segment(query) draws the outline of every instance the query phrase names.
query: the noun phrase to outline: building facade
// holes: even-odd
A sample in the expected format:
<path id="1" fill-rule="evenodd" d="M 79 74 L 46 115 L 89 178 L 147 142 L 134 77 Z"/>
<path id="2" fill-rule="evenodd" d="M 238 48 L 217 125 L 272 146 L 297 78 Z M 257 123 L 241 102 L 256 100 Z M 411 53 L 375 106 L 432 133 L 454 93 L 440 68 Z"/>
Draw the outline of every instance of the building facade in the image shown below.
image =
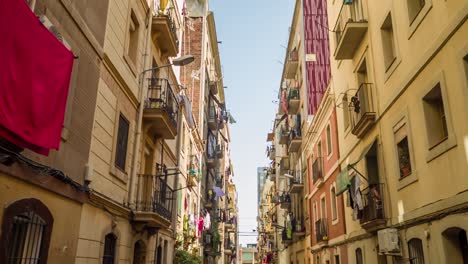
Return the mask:
<path id="1" fill-rule="evenodd" d="M 260 199 L 266 203 L 259 211 L 259 251 L 262 256 L 272 254 L 271 263 L 468 263 L 465 191 L 467 183 L 460 178 L 467 165 L 466 142 L 467 56 L 466 23 L 468 4 L 464 1 L 387 1 L 379 2 L 354 0 L 350 1 L 297 1 L 290 33 L 287 57 L 282 78 L 279 109 L 276 115 L 273 133 L 269 133 L 271 166 L 268 170 L 269 180 L 274 181 L 274 193 L 262 191 Z M 287 79 L 298 81 L 299 113 L 308 118 L 301 118 L 298 157 L 293 153 L 298 133 L 290 134 L 299 118 L 295 117 L 294 99 Z M 306 246 L 295 241 L 294 232 L 298 231 L 287 221 L 298 215 L 298 208 L 305 210 Z M 304 193 L 297 197 L 297 176 L 300 167 L 303 173 Z M 296 34 L 306 48 L 302 52 L 299 45 L 291 45 Z M 268 226 L 283 230 L 281 239 L 269 234 L 276 234 Z M 304 19 L 303 27 L 297 31 L 295 25 L 299 19 Z M 267 240 L 273 237 L 275 241 L 270 251 Z M 267 213 L 273 208 L 286 208 L 276 210 L 276 214 Z M 442 173 L 448 180 L 439 180 Z M 298 57 L 292 55 L 295 50 L 299 51 Z"/>
<path id="2" fill-rule="evenodd" d="M 338 135 L 341 173 L 338 180 L 345 191 L 342 195 L 347 200 L 353 201 L 353 206 L 345 207 L 347 242 L 349 263 L 425 263 L 467 263 L 467 256 L 465 200 L 463 194 L 467 187 L 459 172 L 467 170 L 465 137 L 466 131 L 466 69 L 467 40 L 465 36 L 467 28 L 466 17 L 468 5 L 465 1 L 432 1 L 351 1 L 347 4 L 328 2 L 329 25 L 335 33 L 330 33 L 331 62 L 335 99 L 341 107 L 337 108 Z M 443 173 L 445 180 L 439 178 Z"/>
<path id="3" fill-rule="evenodd" d="M 2 161 L 0 176 L 5 187 L 0 193 L 0 201 L 4 206 L 0 212 L 2 230 L 0 234 L 0 262 L 10 263 L 14 259 L 28 258 L 47 263 L 174 263 L 178 251 L 202 257 L 206 263 L 233 263 L 237 256 L 237 194 L 232 179 L 234 174 L 229 150 L 230 138 L 227 119 L 213 13 L 208 13 L 208 2 L 200 10 L 196 4 L 200 1 L 101 1 L 87 4 L 64 1 L 33 0 L 19 3 L 16 11 L 36 15 L 40 25 L 45 27 L 69 49 L 75 56 L 59 151 L 51 151 L 47 158 L 27 150 L 22 151 L 5 140 L 1 139 Z M 196 16 L 199 11 L 202 40 L 209 43 L 209 50 L 186 50 L 195 24 L 192 20 Z M 192 84 L 196 78 L 188 78 L 178 67 L 190 67 L 204 73 L 196 89 Z M 205 233 L 218 233 L 216 247 L 212 247 L 214 254 L 209 255 L 205 249 Z M 206 58 L 211 61 L 207 65 L 199 63 Z"/>

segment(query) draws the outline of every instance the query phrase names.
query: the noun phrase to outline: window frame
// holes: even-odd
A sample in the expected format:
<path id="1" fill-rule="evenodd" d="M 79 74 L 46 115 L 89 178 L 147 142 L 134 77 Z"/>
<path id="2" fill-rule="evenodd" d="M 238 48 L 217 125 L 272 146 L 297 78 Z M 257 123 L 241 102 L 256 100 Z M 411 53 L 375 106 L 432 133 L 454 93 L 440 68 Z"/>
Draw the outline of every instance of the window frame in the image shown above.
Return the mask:
<path id="1" fill-rule="evenodd" d="M 326 127 L 326 136 L 327 154 L 327 158 L 328 160 L 332 157 L 333 153 L 333 145 L 331 123 L 328 123 Z"/>
<path id="2" fill-rule="evenodd" d="M 408 24 L 408 39 L 411 39 L 414 34 L 428 13 L 432 8 L 432 0 L 424 0 L 425 2 L 424 6 L 420 9 L 414 17 L 412 20 L 409 15 L 410 14 L 407 14 Z M 406 7 L 408 11 L 409 9 L 408 2 L 409 0 L 406 1 Z"/>
<path id="3" fill-rule="evenodd" d="M 422 254 L 418 256 L 418 259 L 422 259 L 422 262 L 419 261 L 415 263 L 418 264 L 423 264 L 425 263 L 424 252 L 423 240 L 416 237 L 414 238 L 412 238 L 407 241 L 408 255 L 408 257 L 410 264 L 413 264 L 412 259 L 412 253 L 419 253 Z M 412 247 L 411 242 L 419 242 L 419 245 L 416 246 L 421 246 L 414 252 L 412 252 Z"/>
<path id="4" fill-rule="evenodd" d="M 138 69 L 137 67 L 139 59 L 139 40 L 135 48 L 135 59 L 130 55 L 131 43 L 131 36 L 130 31 L 131 23 L 135 21 L 132 20 L 135 19 L 137 23 L 138 31 L 137 37 L 141 40 L 141 27 L 142 23 L 140 22 L 139 15 L 136 8 L 129 7 L 127 17 L 125 36 L 124 51 L 123 57 L 133 75 L 137 76 Z"/>
<path id="5" fill-rule="evenodd" d="M 423 87 L 427 87 L 421 91 L 419 96 L 420 100 L 421 113 L 423 116 L 422 120 L 426 135 L 424 140 L 426 145 L 426 162 L 428 163 L 452 149 L 457 146 L 456 136 L 453 128 L 453 124 L 451 115 L 449 98 L 447 94 L 447 88 L 443 71 L 438 74 L 434 74 L 434 78 L 426 83 Z M 441 93 L 444 110 L 446 119 L 447 133 L 447 139 L 439 143 L 435 146 L 431 146 L 427 133 L 428 129 L 425 114 L 424 97 L 439 83 Z"/>
<path id="6" fill-rule="evenodd" d="M 54 222 L 54 218 L 46 205 L 39 200 L 34 198 L 29 198 L 17 201 L 11 204 L 7 207 L 4 210 L 2 221 L 0 241 L 0 262 L 7 263 L 8 258 L 7 251 L 10 244 L 14 221 L 14 217 L 23 213 L 32 212 L 41 218 L 45 223 L 44 229 L 42 233 L 42 238 L 39 254 L 39 259 L 41 259 L 41 263 L 47 263 L 52 231 Z"/>
<path id="7" fill-rule="evenodd" d="M 117 124 L 117 131 L 115 147 L 116 151 L 115 150 L 114 166 L 119 170 L 125 173 L 128 165 L 127 161 L 128 155 L 128 150 L 130 131 L 130 121 L 125 117 L 123 113 L 120 113 L 119 116 Z M 122 153 L 120 148 L 119 147 L 119 138 L 124 136 L 120 134 L 121 132 L 121 121 L 126 122 L 126 140 L 124 140 L 125 149 L 123 153 Z M 119 157 L 122 158 L 123 160 L 123 164 L 119 164 Z M 123 157 L 120 157 L 120 155 L 123 155 Z M 120 166 L 123 165 L 122 167 Z"/>
<path id="8" fill-rule="evenodd" d="M 355 256 L 356 264 L 364 264 L 364 257 L 362 248 L 359 247 L 355 249 Z M 359 253 L 359 254 L 361 262 L 357 261 L 359 260 L 358 257 L 358 251 Z"/>
<path id="9" fill-rule="evenodd" d="M 115 234 L 111 232 L 107 234 L 106 234 L 104 238 L 104 249 L 103 253 L 102 264 L 106 264 L 108 262 L 105 262 L 106 252 L 107 246 L 106 248 L 107 241 L 108 243 L 107 238 L 108 236 L 112 236 L 114 245 L 113 246 L 112 262 L 109 262 L 113 264 L 114 264 L 117 256 L 117 249 L 118 243 L 117 245 L 118 240 L 118 236 Z"/>
<path id="10" fill-rule="evenodd" d="M 336 195 L 336 183 L 334 182 L 330 187 L 330 199 L 331 215 L 332 225 L 336 225 L 339 221 L 339 216 L 338 203 Z M 333 195 L 333 193 L 334 191 L 335 195 Z"/>

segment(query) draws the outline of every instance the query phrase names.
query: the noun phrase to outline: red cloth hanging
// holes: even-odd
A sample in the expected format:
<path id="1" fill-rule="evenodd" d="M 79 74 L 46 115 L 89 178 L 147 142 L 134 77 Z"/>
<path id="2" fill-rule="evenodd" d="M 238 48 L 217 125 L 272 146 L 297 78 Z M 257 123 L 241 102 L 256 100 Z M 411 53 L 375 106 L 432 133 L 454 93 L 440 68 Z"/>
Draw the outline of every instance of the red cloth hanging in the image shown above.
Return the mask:
<path id="1" fill-rule="evenodd" d="M 0 136 L 20 147 L 29 149 L 47 156 L 50 149 L 58 149 L 60 142 L 65 110 L 74 58 L 73 53 L 69 50 L 45 27 L 41 24 L 39 20 L 24 1 L 10 0 L 0 0 L 0 32 L 1 39 L 0 48 Z"/>

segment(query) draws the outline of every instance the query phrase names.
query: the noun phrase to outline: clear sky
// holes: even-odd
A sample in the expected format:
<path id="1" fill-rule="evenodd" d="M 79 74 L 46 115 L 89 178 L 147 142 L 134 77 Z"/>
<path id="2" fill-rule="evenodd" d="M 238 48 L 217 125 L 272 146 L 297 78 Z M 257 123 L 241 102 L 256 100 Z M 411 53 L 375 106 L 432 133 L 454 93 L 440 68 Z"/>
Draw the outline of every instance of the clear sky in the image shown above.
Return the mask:
<path id="1" fill-rule="evenodd" d="M 272 126 L 277 107 L 277 95 L 280 84 L 282 69 L 295 1 L 291 0 L 210 0 L 210 8 L 214 13 L 218 37 L 221 60 L 223 71 L 227 106 L 238 123 L 231 125 L 231 154 L 234 167 L 235 181 L 239 196 L 239 227 L 241 244 L 256 243 L 256 236 L 243 236 L 257 227 L 257 189 L 256 168 L 269 164 L 265 154 L 266 146 L 266 137 Z"/>

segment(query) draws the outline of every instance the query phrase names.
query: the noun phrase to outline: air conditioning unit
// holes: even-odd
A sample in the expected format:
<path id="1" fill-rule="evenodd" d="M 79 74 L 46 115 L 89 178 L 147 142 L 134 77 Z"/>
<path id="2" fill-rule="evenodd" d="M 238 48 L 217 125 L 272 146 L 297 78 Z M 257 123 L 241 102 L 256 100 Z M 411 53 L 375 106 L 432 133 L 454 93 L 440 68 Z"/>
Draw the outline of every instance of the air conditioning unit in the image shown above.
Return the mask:
<path id="1" fill-rule="evenodd" d="M 379 230 L 378 233 L 379 254 L 390 255 L 401 255 L 401 250 L 399 241 L 398 230 L 394 228 L 386 228 L 388 229 Z"/>

